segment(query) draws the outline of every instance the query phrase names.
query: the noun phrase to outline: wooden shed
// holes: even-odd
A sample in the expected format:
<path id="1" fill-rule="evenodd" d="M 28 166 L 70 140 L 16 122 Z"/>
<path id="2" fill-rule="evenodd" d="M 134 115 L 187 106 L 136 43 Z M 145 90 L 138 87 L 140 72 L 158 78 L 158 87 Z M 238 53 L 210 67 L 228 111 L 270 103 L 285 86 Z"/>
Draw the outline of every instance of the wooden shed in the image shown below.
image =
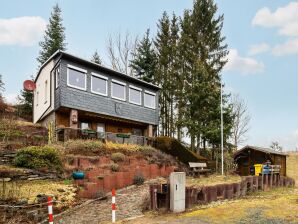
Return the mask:
<path id="1" fill-rule="evenodd" d="M 274 151 L 273 149 L 260 147 L 252 146 L 245 146 L 245 147 L 241 149 L 234 153 L 234 161 L 238 166 L 238 171 L 241 176 L 250 175 L 250 170 L 254 165 L 255 164 L 263 164 L 267 162 L 268 161 L 270 161 L 272 165 L 281 165 L 281 168 L 280 175 L 285 176 L 286 176 L 286 160 L 287 154 L 281 153 L 283 152 Z"/>

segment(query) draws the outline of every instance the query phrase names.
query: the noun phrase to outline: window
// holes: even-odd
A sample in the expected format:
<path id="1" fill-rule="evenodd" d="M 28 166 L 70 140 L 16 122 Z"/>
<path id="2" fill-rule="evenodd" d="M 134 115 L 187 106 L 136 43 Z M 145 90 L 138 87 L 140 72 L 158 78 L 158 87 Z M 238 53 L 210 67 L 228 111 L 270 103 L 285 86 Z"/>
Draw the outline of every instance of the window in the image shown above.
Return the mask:
<path id="1" fill-rule="evenodd" d="M 56 88 L 58 88 L 60 79 L 59 80 L 60 76 L 59 78 L 60 74 L 60 69 L 59 68 L 60 67 L 56 68 L 55 73 L 55 84 Z"/>
<path id="2" fill-rule="evenodd" d="M 45 90 L 44 95 L 44 99 L 45 103 L 47 103 L 47 99 L 48 95 L 47 97 L 48 93 L 48 82 L 46 79 L 45 83 L 45 87 L 44 92 Z"/>
<path id="3" fill-rule="evenodd" d="M 94 73 L 92 73 L 91 80 L 91 92 L 94 93 L 99 94 L 105 96 L 107 96 L 108 89 L 108 85 L 107 82 L 108 78 L 104 76 L 99 75 Z"/>
<path id="4" fill-rule="evenodd" d="M 68 65 L 67 80 L 67 85 L 71 87 L 83 90 L 86 90 L 86 75 L 87 71 L 70 65 Z"/>
<path id="5" fill-rule="evenodd" d="M 133 103 L 134 104 L 141 105 L 141 91 L 143 91 L 139 88 L 133 86 L 129 86 L 129 102 Z"/>
<path id="6" fill-rule="evenodd" d="M 89 123 L 85 122 L 81 122 L 81 128 L 82 130 L 89 129 Z"/>
<path id="7" fill-rule="evenodd" d="M 39 91 L 36 91 L 36 106 L 38 106 L 39 98 Z"/>
<path id="8" fill-rule="evenodd" d="M 156 105 L 156 94 L 148 91 L 145 91 L 144 96 L 144 103 L 145 107 L 146 107 L 150 108 L 155 109 Z"/>
<path id="9" fill-rule="evenodd" d="M 112 80 L 112 98 L 113 98 L 124 101 L 126 100 L 126 84 L 115 80 Z"/>

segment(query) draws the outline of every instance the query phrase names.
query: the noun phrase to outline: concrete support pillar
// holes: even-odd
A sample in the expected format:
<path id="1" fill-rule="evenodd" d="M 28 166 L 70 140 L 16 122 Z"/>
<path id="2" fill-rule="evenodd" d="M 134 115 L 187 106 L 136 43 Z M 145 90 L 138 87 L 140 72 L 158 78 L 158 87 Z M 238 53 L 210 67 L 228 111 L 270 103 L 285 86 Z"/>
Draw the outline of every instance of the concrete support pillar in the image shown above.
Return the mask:
<path id="1" fill-rule="evenodd" d="M 149 124 L 147 128 L 147 132 L 148 136 L 146 137 L 153 137 L 153 125 Z"/>
<path id="2" fill-rule="evenodd" d="M 77 129 L 78 127 L 78 111 L 73 109 L 71 109 L 70 114 L 70 120 L 69 118 L 70 122 L 70 128 Z"/>

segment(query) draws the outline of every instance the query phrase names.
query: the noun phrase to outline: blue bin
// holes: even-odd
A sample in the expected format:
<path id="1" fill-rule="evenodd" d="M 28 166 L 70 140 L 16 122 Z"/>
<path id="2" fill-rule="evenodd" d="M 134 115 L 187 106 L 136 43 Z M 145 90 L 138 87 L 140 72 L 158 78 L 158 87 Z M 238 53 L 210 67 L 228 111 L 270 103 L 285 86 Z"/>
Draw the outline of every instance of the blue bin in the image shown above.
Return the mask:
<path id="1" fill-rule="evenodd" d="M 85 175 L 84 172 L 80 171 L 76 171 L 75 173 L 74 171 L 72 175 L 73 179 L 77 180 L 84 179 Z"/>
<path id="2" fill-rule="evenodd" d="M 263 165 L 262 174 L 270 174 L 270 167 L 267 165 Z"/>

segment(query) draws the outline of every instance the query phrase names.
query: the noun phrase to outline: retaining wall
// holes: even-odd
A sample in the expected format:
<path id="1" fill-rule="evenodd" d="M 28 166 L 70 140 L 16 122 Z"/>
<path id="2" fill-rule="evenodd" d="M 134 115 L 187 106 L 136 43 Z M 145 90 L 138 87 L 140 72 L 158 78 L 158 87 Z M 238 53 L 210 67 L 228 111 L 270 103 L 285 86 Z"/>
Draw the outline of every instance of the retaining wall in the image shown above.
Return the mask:
<path id="1" fill-rule="evenodd" d="M 224 184 L 220 184 L 212 186 L 192 187 L 186 187 L 186 199 L 185 197 L 186 208 L 192 207 L 193 205 L 204 204 L 219 200 L 230 199 L 238 198 L 244 196 L 249 192 L 253 192 L 259 190 L 267 191 L 273 188 L 280 187 L 286 187 L 295 186 L 295 180 L 291 178 L 277 175 L 264 175 L 262 176 L 248 176 L 242 177 L 242 181 L 238 183 Z M 165 205 L 169 205 L 169 186 L 167 192 L 162 192 L 162 188 L 161 185 L 155 184 L 150 186 L 150 209 L 155 210 L 164 207 L 169 208 L 169 206 L 162 206 Z M 160 203 L 163 197 L 166 201 Z M 165 195 L 161 198 L 158 197 L 163 194 Z"/>

